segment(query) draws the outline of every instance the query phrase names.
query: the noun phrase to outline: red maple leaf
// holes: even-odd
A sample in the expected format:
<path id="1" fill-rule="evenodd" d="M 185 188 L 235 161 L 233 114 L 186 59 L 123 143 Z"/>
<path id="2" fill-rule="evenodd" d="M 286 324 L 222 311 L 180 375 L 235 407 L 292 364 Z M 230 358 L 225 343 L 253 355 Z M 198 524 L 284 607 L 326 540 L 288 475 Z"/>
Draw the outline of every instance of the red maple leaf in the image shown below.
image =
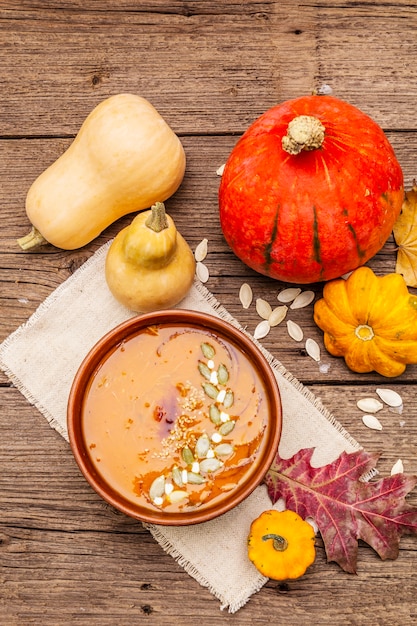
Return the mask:
<path id="1" fill-rule="evenodd" d="M 399 544 L 402 534 L 417 534 L 417 509 L 405 502 L 405 497 L 417 483 L 417 477 L 398 474 L 377 480 L 366 481 L 361 478 L 375 468 L 380 454 L 371 454 L 362 450 L 349 454 L 344 452 L 334 462 L 316 469 L 310 463 L 314 448 L 302 449 L 287 461 L 277 456 L 265 478 L 270 497 L 274 504 L 279 498 L 284 498 L 287 508 L 296 512 L 303 518 L 310 517 L 315 520 L 323 540 L 328 560 L 337 562 L 343 570 L 356 574 L 358 540 L 362 539 L 374 549 L 382 559 L 397 559 L 399 552 Z"/>

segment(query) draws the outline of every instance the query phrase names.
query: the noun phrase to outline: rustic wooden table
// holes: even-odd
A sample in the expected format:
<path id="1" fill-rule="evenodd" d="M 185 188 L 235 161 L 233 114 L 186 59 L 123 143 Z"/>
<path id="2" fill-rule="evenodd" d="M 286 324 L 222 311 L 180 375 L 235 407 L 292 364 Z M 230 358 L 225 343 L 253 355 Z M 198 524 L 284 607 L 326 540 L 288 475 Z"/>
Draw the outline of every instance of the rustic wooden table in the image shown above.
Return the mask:
<path id="1" fill-rule="evenodd" d="M 2 0 L 1 7 L 0 201 L 2 221 L 0 236 L 0 341 L 25 322 L 38 305 L 131 218 L 121 219 L 85 248 L 69 253 L 49 246 L 30 255 L 19 250 L 15 239 L 26 233 L 25 195 L 33 179 L 68 147 L 87 114 L 101 99 L 119 92 L 133 92 L 148 98 L 180 136 L 188 156 L 187 172 L 182 186 L 167 206 L 192 248 L 205 236 L 209 241 L 209 290 L 251 331 L 259 320 L 253 308 L 244 312 L 237 297 L 242 281 L 251 283 L 257 296 L 271 299 L 282 286 L 251 271 L 233 256 L 222 237 L 217 211 L 218 169 L 243 131 L 259 115 L 276 103 L 329 85 L 335 95 L 361 108 L 383 127 L 398 156 L 408 189 L 417 173 L 416 60 L 417 3 L 409 0 L 354 2 L 323 0 L 302 3 L 295 0 L 246 1 L 116 0 Z M 342 624 L 409 625 L 417 621 L 415 571 L 416 537 L 402 537 L 399 559 L 385 563 L 365 544 L 360 542 L 357 575 L 347 575 L 335 563 L 328 564 L 319 538 L 316 563 L 302 579 L 287 583 L 270 582 L 234 615 L 219 611 L 219 602 L 168 556 L 141 525 L 110 508 L 90 489 L 77 468 L 67 443 L 0 373 L 0 623 L 6 626 L 80 624 L 106 625 L 220 623 L 247 624 Z M 378 376 L 352 374 L 340 360 L 332 359 L 330 372 L 322 373 L 296 342 L 290 340 L 283 325 L 264 339 L 264 345 L 333 411 L 343 426 L 369 451 L 382 451 L 379 469 L 383 476 L 400 457 L 407 473 L 417 473 L 417 365 L 390 383 Z M 400 416 L 384 411 L 382 432 L 364 428 L 355 402 L 382 385 L 396 388 L 404 398 L 404 413 Z M 377 273 L 387 273 L 395 269 L 395 255 L 388 244 L 370 263 Z M 293 314 L 308 336 L 322 341 L 309 307 Z M 417 506 L 417 494 L 413 491 L 408 500 Z"/>

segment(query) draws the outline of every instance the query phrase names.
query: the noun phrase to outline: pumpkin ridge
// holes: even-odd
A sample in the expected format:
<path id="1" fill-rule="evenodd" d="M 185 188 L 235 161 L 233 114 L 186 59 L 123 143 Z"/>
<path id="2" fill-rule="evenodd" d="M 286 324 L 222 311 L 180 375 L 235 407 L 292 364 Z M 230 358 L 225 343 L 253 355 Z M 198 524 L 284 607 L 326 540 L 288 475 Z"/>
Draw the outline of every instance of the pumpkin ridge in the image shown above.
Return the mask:
<path id="1" fill-rule="evenodd" d="M 274 261 L 272 257 L 272 249 L 275 242 L 278 229 L 278 222 L 280 209 L 280 205 L 278 205 L 274 217 L 272 227 L 271 235 L 269 240 L 264 249 L 265 259 L 264 266 L 267 270 L 271 266 Z"/>
<path id="2" fill-rule="evenodd" d="M 319 234 L 318 221 L 317 209 L 315 205 L 313 205 L 313 257 L 316 262 L 321 265 L 322 261 L 321 256 L 321 247 Z M 322 275 L 323 269 L 320 270 L 320 276 Z"/>

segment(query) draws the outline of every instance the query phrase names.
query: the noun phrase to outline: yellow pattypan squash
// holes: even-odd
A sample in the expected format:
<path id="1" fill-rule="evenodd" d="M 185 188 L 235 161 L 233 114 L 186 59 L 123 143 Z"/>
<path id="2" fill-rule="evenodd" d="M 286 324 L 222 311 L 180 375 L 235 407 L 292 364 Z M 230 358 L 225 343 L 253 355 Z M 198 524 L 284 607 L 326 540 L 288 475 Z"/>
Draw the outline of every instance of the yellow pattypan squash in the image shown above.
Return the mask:
<path id="1" fill-rule="evenodd" d="M 404 373 L 407 364 L 417 363 L 417 296 L 410 294 L 402 274 L 392 273 L 378 278 L 370 268 L 364 266 L 354 270 L 347 280 L 339 279 L 333 280 L 325 284 L 322 298 L 314 304 L 314 319 L 319 328 L 324 331 L 324 344 L 330 355 L 344 357 L 347 366 L 354 372 L 363 373 L 375 371 L 386 377 L 394 377 Z"/>
<path id="2" fill-rule="evenodd" d="M 267 510 L 252 522 L 248 539 L 248 554 L 249 558 L 259 571 L 265 576 L 276 580 L 295 579 L 302 576 L 315 559 L 315 532 L 312 526 L 301 518 L 297 513 L 289 510 L 282 511 L 272 510 Z"/>

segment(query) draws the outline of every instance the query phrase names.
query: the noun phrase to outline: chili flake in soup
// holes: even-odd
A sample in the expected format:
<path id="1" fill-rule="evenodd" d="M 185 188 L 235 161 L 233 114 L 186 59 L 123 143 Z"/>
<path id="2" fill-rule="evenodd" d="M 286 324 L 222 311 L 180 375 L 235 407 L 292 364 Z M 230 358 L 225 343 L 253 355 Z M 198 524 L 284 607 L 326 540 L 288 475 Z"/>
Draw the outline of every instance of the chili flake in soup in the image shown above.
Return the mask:
<path id="1" fill-rule="evenodd" d="M 254 463 L 263 450 L 263 435 L 267 426 L 269 407 L 265 387 L 257 371 L 239 347 L 207 330 L 184 325 L 159 324 L 145 328 L 116 347 L 97 369 L 89 384 L 83 407 L 83 434 L 91 460 L 102 478 L 129 501 L 174 512 L 190 510 L 213 503 L 247 479 L 255 467 Z"/>

